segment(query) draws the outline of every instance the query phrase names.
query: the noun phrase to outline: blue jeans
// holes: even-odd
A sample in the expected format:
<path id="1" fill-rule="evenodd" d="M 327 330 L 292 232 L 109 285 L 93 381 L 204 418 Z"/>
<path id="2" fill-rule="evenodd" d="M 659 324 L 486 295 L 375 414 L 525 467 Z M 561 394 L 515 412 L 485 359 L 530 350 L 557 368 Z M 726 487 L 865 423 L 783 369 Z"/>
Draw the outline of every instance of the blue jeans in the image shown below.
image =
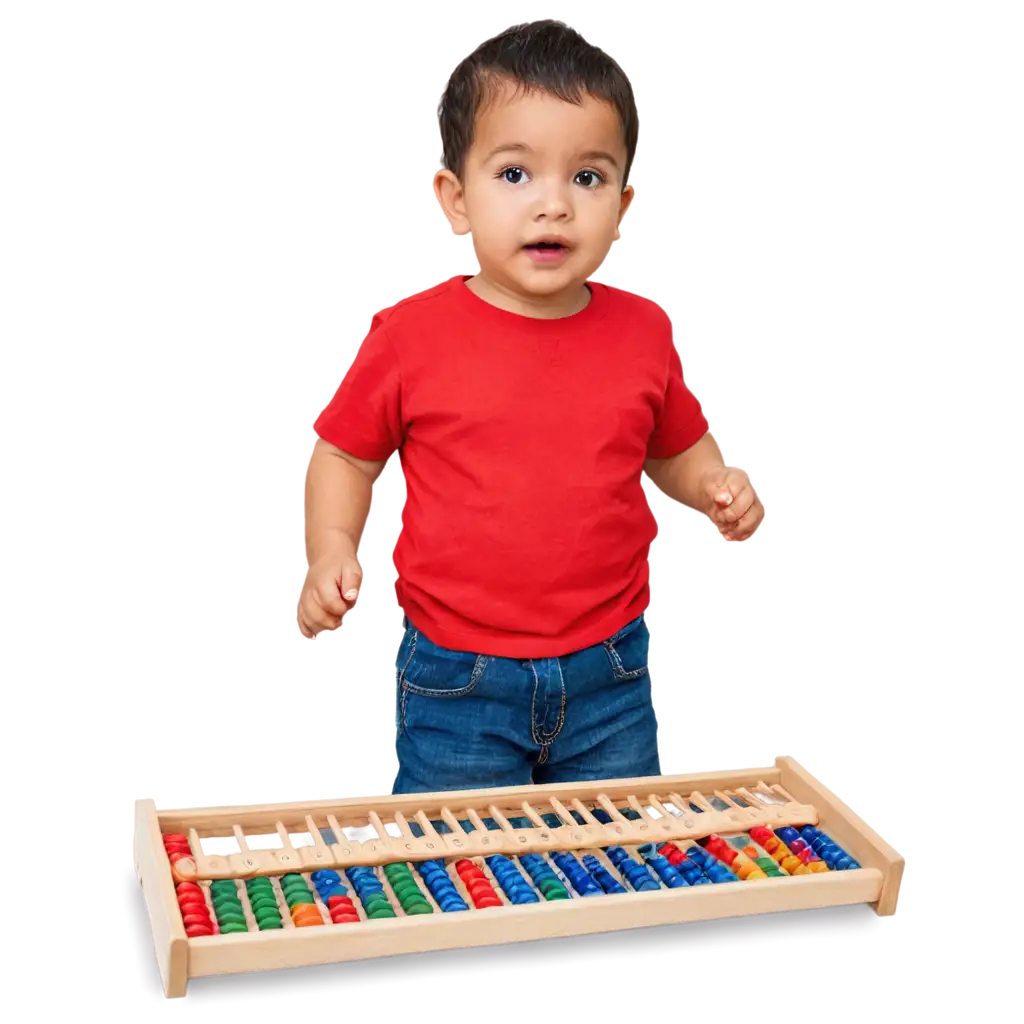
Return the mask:
<path id="1" fill-rule="evenodd" d="M 658 775 L 657 723 L 652 703 L 648 661 L 649 633 L 642 614 L 603 642 L 560 657 L 533 659 L 507 658 L 452 650 L 435 644 L 407 620 L 396 664 L 396 748 L 399 764 L 393 794 Z"/>

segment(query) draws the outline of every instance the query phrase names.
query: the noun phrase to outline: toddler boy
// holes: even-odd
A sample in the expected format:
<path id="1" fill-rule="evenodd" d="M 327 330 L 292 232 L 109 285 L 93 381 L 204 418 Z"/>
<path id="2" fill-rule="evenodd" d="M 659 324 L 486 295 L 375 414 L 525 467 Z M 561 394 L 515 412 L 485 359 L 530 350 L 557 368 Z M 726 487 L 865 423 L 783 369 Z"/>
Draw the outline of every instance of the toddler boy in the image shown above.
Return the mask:
<path id="1" fill-rule="evenodd" d="M 337 628 L 356 602 L 363 575 L 356 555 L 376 478 L 396 450 L 408 485 L 403 526 L 394 554 L 397 596 L 406 616 L 396 667 L 397 793 L 661 774 L 648 668 L 648 550 L 658 530 L 640 482 L 643 471 L 670 497 L 707 515 L 727 540 L 745 541 L 759 525 L 764 511 L 744 471 L 726 466 L 697 400 L 686 386 L 667 314 L 652 301 L 590 279 L 606 257 L 634 193 L 627 181 L 637 142 L 638 118 L 629 81 L 614 60 L 562 23 L 548 20 L 513 27 L 482 45 L 454 70 L 439 107 L 444 167 L 434 178 L 435 194 L 455 234 L 470 234 L 481 270 L 452 278 L 376 313 L 351 368 L 315 424 L 317 436 L 306 481 L 306 540 L 309 568 L 298 605 L 298 628 L 308 637 Z"/>

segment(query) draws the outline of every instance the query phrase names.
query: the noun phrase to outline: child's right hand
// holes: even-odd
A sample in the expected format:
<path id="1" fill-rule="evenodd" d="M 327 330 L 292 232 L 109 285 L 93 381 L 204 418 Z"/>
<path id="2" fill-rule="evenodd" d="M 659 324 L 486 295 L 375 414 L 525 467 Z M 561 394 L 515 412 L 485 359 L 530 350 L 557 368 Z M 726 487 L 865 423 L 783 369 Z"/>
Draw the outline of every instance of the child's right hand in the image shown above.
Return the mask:
<path id="1" fill-rule="evenodd" d="M 354 554 L 339 552 L 329 552 L 312 564 L 307 573 L 298 604 L 297 617 L 299 629 L 305 637 L 312 639 L 322 630 L 334 630 L 341 624 L 344 616 L 355 604 L 362 579 L 361 568 Z"/>

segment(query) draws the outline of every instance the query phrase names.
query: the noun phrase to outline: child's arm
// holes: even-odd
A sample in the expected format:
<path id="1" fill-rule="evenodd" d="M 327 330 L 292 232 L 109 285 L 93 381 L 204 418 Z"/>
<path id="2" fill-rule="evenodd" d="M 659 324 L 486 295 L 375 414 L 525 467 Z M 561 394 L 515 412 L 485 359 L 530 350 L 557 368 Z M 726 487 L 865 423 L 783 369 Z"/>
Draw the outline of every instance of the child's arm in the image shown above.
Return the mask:
<path id="1" fill-rule="evenodd" d="M 299 627 L 304 636 L 311 638 L 324 629 L 335 630 L 355 601 L 363 577 L 357 557 L 358 546 L 371 503 L 372 486 L 387 462 L 361 460 L 318 438 L 314 448 L 307 473 L 305 495 L 306 550 L 309 568 L 298 603 L 297 618 Z"/>
<path id="2" fill-rule="evenodd" d="M 667 459 L 647 459 L 644 468 L 657 487 L 672 498 L 709 516 L 727 540 L 745 540 L 756 530 L 764 515 L 764 510 L 745 472 L 740 469 L 725 466 L 720 450 L 711 433 L 707 432 L 691 447 Z"/>

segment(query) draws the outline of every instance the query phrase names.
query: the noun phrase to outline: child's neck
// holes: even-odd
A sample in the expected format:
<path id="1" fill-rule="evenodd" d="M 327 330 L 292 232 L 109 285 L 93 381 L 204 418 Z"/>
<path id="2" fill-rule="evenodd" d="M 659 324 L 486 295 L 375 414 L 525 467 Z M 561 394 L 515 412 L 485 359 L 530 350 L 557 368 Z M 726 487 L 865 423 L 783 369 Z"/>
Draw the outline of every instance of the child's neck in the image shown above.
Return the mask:
<path id="1" fill-rule="evenodd" d="M 587 306 L 591 299 L 590 291 L 584 282 L 579 282 L 560 292 L 544 295 L 534 295 L 516 290 L 490 280 L 482 272 L 465 281 L 465 286 L 480 298 L 492 305 L 517 314 L 538 319 L 553 319 L 567 317 L 579 312 Z"/>

